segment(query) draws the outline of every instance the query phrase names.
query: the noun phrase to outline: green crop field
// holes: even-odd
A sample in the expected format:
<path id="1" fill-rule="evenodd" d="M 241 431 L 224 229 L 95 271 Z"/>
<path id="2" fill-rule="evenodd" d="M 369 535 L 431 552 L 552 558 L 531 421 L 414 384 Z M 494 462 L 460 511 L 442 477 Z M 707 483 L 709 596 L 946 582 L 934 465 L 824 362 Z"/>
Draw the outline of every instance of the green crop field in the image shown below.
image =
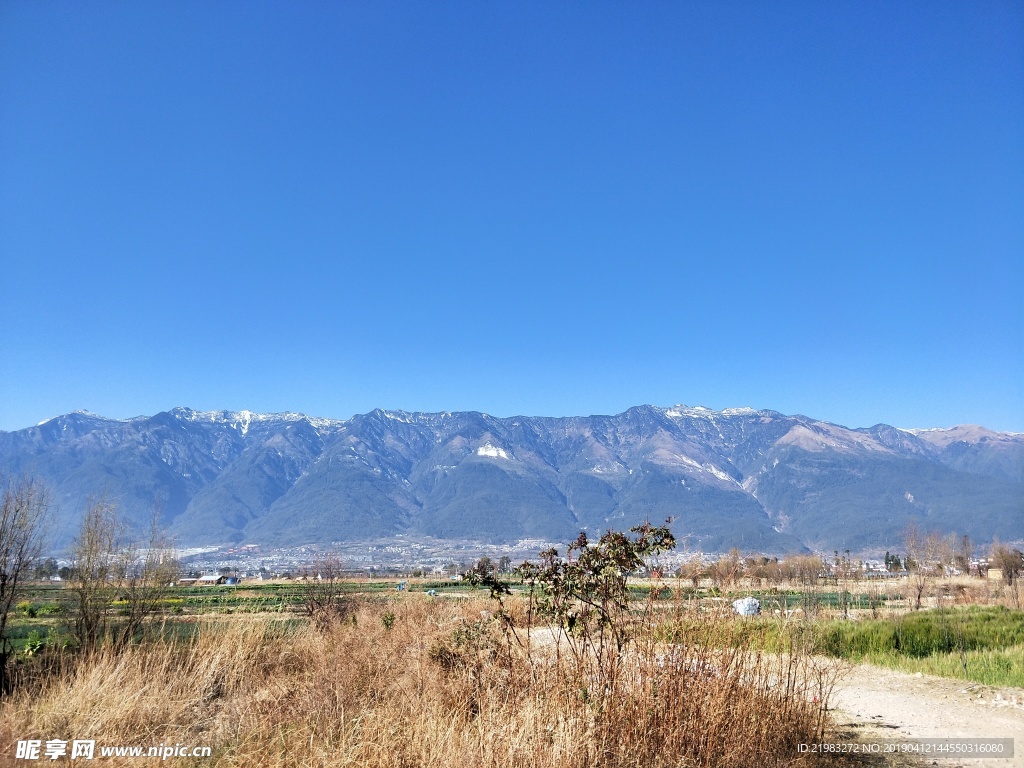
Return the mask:
<path id="1" fill-rule="evenodd" d="M 783 620 L 768 615 L 732 622 L 726 641 L 738 645 L 752 644 L 767 651 L 782 652 L 796 646 L 809 648 L 813 653 L 860 662 L 865 662 L 909 672 L 919 672 L 995 685 L 1024 687 L 1024 611 L 997 606 L 971 606 L 912 612 L 888 618 L 848 620 L 837 618 L 823 618 L 819 620 Z M 667 642 L 682 642 L 687 633 L 689 621 L 684 619 L 665 623 L 661 629 L 661 637 Z"/>

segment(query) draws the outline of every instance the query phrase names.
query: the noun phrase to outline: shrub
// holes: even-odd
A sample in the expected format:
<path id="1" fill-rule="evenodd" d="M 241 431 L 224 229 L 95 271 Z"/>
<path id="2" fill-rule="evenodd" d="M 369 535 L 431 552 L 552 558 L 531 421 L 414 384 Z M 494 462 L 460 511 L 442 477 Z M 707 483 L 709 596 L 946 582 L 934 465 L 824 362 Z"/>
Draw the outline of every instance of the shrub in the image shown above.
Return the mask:
<path id="1" fill-rule="evenodd" d="M 44 648 L 46 644 L 45 640 L 38 630 L 32 630 L 27 637 L 24 648 L 25 655 L 31 657 L 39 653 Z"/>

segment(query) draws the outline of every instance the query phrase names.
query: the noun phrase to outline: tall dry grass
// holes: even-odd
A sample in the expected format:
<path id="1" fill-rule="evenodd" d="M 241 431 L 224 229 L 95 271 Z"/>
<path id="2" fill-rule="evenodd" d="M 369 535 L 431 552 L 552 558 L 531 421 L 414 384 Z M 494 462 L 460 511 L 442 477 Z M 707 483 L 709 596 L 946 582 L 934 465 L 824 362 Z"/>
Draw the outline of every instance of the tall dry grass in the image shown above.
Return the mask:
<path id="1" fill-rule="evenodd" d="M 624 650 L 601 658 L 563 652 L 574 639 L 550 627 L 517 627 L 514 635 L 485 613 L 494 606 L 483 600 L 446 601 L 413 598 L 382 604 L 363 604 L 354 617 L 323 631 L 266 617 L 240 617 L 206 624 L 189 641 L 144 643 L 117 653 L 101 651 L 20 690 L 0 707 L 0 748 L 11 755 L 17 738 L 96 739 L 100 744 L 190 744 L 211 746 L 218 766 L 352 766 L 466 768 L 609 767 L 801 765 L 796 744 L 820 740 L 828 724 L 824 704 L 834 672 L 802 652 L 766 655 L 716 642 L 722 618 L 695 617 L 681 643 L 663 644 L 649 626 Z M 211 764 L 170 759 L 168 765 Z"/>

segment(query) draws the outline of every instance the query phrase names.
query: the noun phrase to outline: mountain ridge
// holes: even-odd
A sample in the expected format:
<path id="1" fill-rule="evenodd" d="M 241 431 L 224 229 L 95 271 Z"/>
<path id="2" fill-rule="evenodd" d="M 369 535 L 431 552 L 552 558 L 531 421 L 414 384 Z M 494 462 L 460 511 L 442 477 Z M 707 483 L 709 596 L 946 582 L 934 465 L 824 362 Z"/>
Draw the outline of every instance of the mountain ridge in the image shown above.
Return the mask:
<path id="1" fill-rule="evenodd" d="M 159 508 L 163 522 L 185 544 L 258 543 L 272 546 L 370 539 L 406 532 L 439 538 L 508 541 L 530 537 L 562 542 L 579 532 L 672 517 L 674 530 L 705 549 L 730 547 L 775 553 L 804 547 L 856 549 L 894 545 L 909 521 L 945 532 L 966 533 L 979 540 L 1024 538 L 1024 436 L 971 425 L 934 429 L 901 429 L 883 424 L 857 429 L 767 409 L 640 405 L 614 415 L 551 417 L 497 417 L 476 411 L 424 413 L 378 409 L 342 421 L 292 412 L 200 411 L 179 407 L 150 416 L 114 420 L 83 411 L 64 414 L 21 430 L 0 433 L 0 473 L 38 477 L 53 489 L 58 508 L 55 539 L 68 541 L 89 499 L 105 495 L 115 501 L 137 528 Z"/>

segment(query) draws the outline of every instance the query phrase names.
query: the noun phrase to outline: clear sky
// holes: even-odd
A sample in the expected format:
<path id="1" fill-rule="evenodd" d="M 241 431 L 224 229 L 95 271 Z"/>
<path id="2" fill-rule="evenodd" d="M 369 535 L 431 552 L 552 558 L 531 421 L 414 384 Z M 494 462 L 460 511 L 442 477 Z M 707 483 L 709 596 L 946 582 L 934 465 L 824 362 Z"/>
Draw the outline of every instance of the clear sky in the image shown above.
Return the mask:
<path id="1" fill-rule="evenodd" d="M 855 426 L 947 426 L 962 422 L 1024 432 L 1024 4 L 1017 2 L 522 2 L 64 2 L 3 0 L 0 20 L 0 429 L 17 429 L 78 408 L 122 418 L 185 405 L 199 409 L 291 410 L 342 418 L 377 407 L 540 415 L 614 413 L 640 403 L 765 407 Z"/>

